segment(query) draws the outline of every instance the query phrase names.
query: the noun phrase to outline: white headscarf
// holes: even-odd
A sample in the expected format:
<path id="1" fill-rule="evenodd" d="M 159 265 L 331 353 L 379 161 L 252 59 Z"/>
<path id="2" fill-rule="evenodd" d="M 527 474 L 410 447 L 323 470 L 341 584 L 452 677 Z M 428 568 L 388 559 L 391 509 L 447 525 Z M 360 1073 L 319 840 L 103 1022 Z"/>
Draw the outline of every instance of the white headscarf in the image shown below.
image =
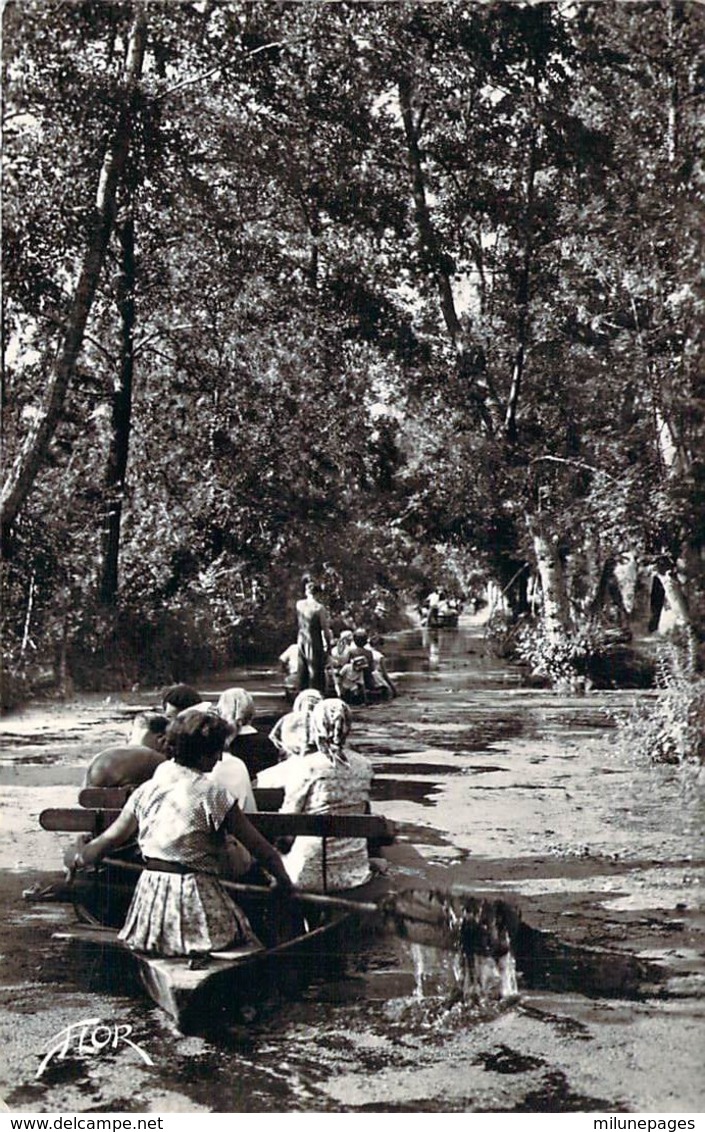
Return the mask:
<path id="1" fill-rule="evenodd" d="M 305 689 L 298 694 L 295 699 L 292 706 L 292 712 L 298 714 L 310 714 L 318 703 L 324 698 L 321 692 L 315 689 Z"/>
<path id="2" fill-rule="evenodd" d="M 231 726 L 238 727 L 251 723 L 255 715 L 255 705 L 252 695 L 243 687 L 234 687 L 228 689 L 221 694 L 217 703 L 217 711 Z"/>
<path id="3" fill-rule="evenodd" d="M 303 756 L 310 753 L 316 749 L 312 726 L 312 715 L 316 706 L 323 701 L 323 694 L 315 689 L 305 689 L 298 694 L 293 702 L 291 715 L 298 720 L 298 729 L 300 729 L 296 753 Z"/>
<path id="4" fill-rule="evenodd" d="M 311 715 L 311 723 L 314 740 L 319 751 L 324 754 L 334 763 L 347 764 L 348 760 L 344 749 L 346 739 L 351 729 L 352 717 L 349 707 L 343 700 L 336 698 L 328 698 L 317 704 Z"/>

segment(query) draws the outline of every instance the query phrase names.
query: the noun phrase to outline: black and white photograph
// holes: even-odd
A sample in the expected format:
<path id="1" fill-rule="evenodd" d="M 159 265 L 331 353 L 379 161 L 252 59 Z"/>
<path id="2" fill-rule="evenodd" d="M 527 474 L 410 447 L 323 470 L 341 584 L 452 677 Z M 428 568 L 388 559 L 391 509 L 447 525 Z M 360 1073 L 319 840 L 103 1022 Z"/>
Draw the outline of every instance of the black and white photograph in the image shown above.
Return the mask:
<path id="1" fill-rule="evenodd" d="M 0 1108 L 4 1113 L 134 1117 L 111 1127 L 177 1132 L 171 1114 L 471 1114 L 537 1124 L 537 1114 L 597 1115 L 582 1128 L 694 1130 L 705 1109 L 705 3 L 697 0 L 6 0 L 2 7 L 2 495 L 0 743 Z"/>

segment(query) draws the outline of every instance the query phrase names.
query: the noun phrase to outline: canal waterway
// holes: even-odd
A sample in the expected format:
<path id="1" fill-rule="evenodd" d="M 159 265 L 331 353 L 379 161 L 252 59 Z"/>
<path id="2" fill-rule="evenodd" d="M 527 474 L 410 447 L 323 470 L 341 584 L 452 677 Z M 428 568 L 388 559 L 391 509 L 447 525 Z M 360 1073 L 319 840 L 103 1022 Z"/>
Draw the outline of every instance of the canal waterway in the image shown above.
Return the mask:
<path id="1" fill-rule="evenodd" d="M 209 1111 L 226 1112 L 698 1112 L 705 1098 L 705 917 L 703 913 L 705 789 L 701 780 L 654 766 L 616 744 L 620 716 L 641 693 L 604 691 L 571 698 L 527 685 L 522 673 L 493 655 L 480 624 L 468 620 L 457 630 L 409 631 L 387 637 L 384 649 L 400 695 L 394 701 L 355 711 L 352 744 L 375 764 L 374 808 L 399 824 L 400 840 L 388 868 L 398 886 L 419 883 L 512 901 L 526 924 L 548 941 L 548 958 L 538 969 L 519 971 L 519 999 L 482 1006 L 453 999 L 441 979 L 420 986 L 411 949 L 390 937 L 361 940 L 294 999 L 279 1002 L 217 1042 L 180 1035 L 151 1004 L 105 979 L 105 972 L 77 967 L 51 934 L 72 918 L 70 907 L 23 903 L 22 890 L 56 878 L 65 837 L 40 830 L 37 815 L 48 806 L 73 805 L 86 764 L 95 751 L 124 737 L 131 708 L 154 701 L 149 693 L 86 698 L 69 705 L 35 705 L 2 719 L 0 869 L 5 911 L 0 933 L 3 956 L 0 1014 L 0 1093 L 12 1111 L 129 1112 Z M 54 1034 L 86 1018 L 132 1027 L 132 1038 L 154 1063 L 148 1066 L 131 1045 L 53 1060 L 36 1076 Z M 220 674 L 203 693 L 242 683 L 255 693 L 260 724 L 268 726 L 285 707 L 274 669 L 266 667 Z"/>

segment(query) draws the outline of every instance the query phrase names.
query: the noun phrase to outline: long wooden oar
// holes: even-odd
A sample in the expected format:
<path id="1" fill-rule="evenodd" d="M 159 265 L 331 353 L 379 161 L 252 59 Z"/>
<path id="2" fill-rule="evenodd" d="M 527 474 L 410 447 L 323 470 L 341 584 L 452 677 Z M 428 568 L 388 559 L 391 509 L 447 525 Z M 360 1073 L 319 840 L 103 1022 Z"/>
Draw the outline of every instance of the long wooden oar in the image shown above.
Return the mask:
<path id="1" fill-rule="evenodd" d="M 366 914 L 378 913 L 383 910 L 381 905 L 370 902 L 358 902 L 349 899 L 322 894 L 303 892 L 295 890 L 289 891 L 261 886 L 242 884 L 221 879 L 220 884 L 235 895 L 265 896 L 270 898 L 277 897 L 291 900 L 298 903 L 313 905 L 319 907 Z"/>
<path id="2" fill-rule="evenodd" d="M 222 887 L 235 895 L 263 897 L 270 899 L 288 899 L 299 903 L 312 905 L 323 908 L 335 909 L 369 915 L 382 912 L 384 910 L 382 905 L 370 902 L 359 902 L 348 899 L 293 889 L 289 891 L 278 888 L 239 883 L 218 878 Z M 116 858 L 104 857 L 100 863 L 132 872 L 140 872 L 145 871 L 143 866 L 136 862 L 129 862 Z"/>
<path id="3" fill-rule="evenodd" d="M 376 917 L 380 928 L 405 940 L 455 952 L 468 948 L 479 948 L 487 953 L 504 952 L 510 937 L 516 934 L 520 919 L 516 909 L 505 901 L 474 897 L 470 894 L 445 892 L 428 889 L 408 889 L 384 894 L 378 902 L 352 900 L 347 898 L 294 890 L 288 891 L 280 889 L 221 880 L 223 887 L 234 895 L 290 900 L 300 904 L 348 912 L 364 916 Z M 144 871 L 142 864 L 105 857 L 102 863 L 134 872 Z"/>
<path id="4" fill-rule="evenodd" d="M 271 900 L 291 900 L 301 905 L 355 914 L 370 919 L 375 929 L 407 941 L 458 954 L 502 957 L 517 940 L 523 927 L 520 915 L 514 906 L 504 900 L 474 896 L 470 893 L 419 888 L 384 893 L 377 902 L 294 890 L 290 891 L 269 887 L 221 880 L 223 887 L 235 896 L 249 896 Z M 75 903 L 76 894 L 70 882 L 62 886 L 51 886 L 50 890 L 24 893 L 26 899 L 55 900 Z M 145 867 L 139 863 L 105 857 L 101 863 L 128 873 L 141 873 Z"/>

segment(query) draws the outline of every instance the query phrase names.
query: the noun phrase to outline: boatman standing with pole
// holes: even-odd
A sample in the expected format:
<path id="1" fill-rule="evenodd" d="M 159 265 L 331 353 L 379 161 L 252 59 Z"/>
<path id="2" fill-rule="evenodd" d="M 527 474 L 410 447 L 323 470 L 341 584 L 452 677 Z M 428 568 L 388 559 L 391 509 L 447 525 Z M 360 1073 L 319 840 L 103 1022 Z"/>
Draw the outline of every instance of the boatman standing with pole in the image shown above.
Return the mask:
<path id="1" fill-rule="evenodd" d="M 296 603 L 298 630 L 297 642 L 298 646 L 298 676 L 299 690 L 313 688 L 325 695 L 326 689 L 326 680 L 325 673 L 326 663 L 333 641 L 328 611 L 320 600 L 321 586 L 308 575 L 303 576 L 304 597 Z"/>

